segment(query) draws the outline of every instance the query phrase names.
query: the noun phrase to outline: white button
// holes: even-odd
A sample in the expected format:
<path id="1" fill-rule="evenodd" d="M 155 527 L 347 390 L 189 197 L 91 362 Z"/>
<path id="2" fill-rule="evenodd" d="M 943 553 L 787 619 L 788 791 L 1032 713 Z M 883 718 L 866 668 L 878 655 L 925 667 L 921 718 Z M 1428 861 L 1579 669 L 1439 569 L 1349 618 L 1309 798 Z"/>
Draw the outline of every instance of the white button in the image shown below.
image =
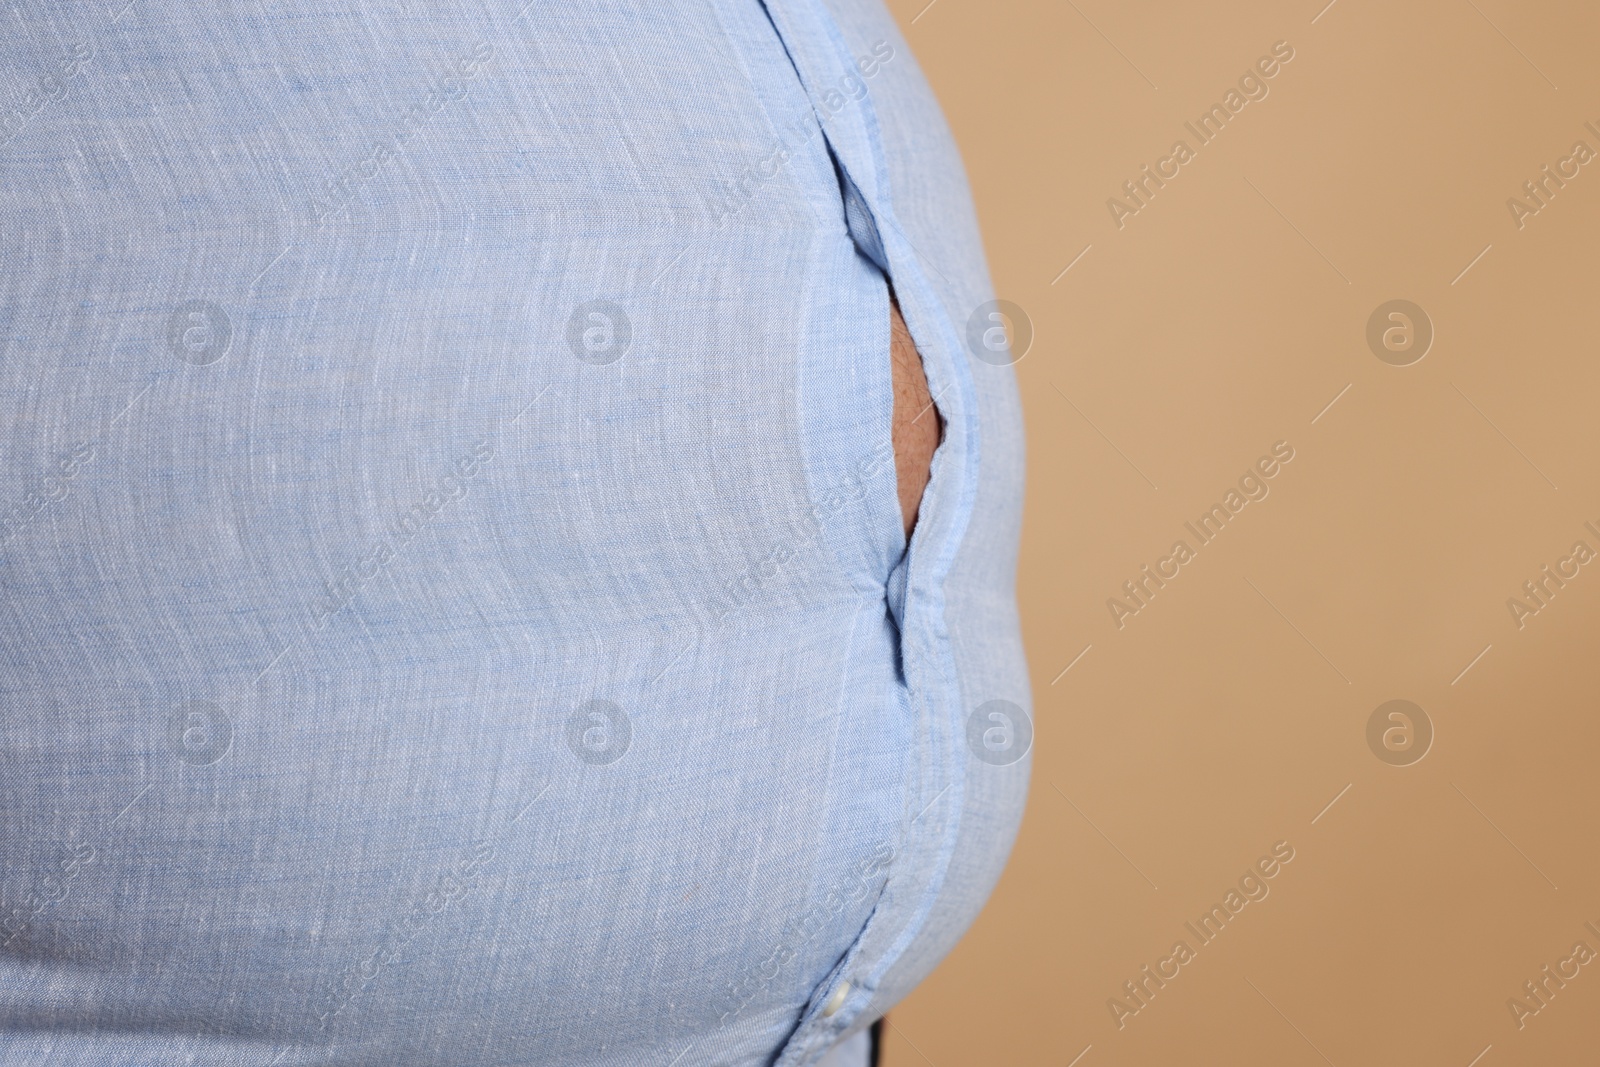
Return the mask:
<path id="1" fill-rule="evenodd" d="M 840 984 L 832 995 L 822 1011 L 823 1017 L 830 1017 L 837 1013 L 844 1004 L 851 990 L 851 983 L 847 981 Z"/>

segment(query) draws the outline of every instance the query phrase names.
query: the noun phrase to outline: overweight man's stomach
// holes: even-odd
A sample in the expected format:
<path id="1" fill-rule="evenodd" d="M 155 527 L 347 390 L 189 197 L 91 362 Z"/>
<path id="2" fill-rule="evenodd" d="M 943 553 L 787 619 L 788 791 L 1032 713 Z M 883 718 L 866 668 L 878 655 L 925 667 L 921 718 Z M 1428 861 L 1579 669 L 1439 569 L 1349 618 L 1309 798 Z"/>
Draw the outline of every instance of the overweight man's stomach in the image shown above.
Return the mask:
<path id="1" fill-rule="evenodd" d="M 903 853 L 916 729 L 884 583 L 905 549 L 891 461 L 887 296 L 840 231 L 725 237 L 699 308 L 614 294 L 592 305 L 593 278 L 563 271 L 530 297 L 523 277 L 462 248 L 411 264 L 371 256 L 337 280 L 258 293 L 250 304 L 143 302 L 136 250 L 73 312 L 63 276 L 42 254 L 30 265 L 59 289 L 9 308 L 38 331 L 0 374 L 11 514 L 0 538 L 0 1062 L 296 1065 L 669 1064 L 769 1063 L 867 923 Z M 766 286 L 779 276 L 806 282 L 798 292 L 733 311 L 721 283 Z"/>
<path id="2" fill-rule="evenodd" d="M 990 296 L 954 149 L 886 11 L 856 3 L 839 24 L 814 5 L 685 3 L 642 15 L 624 7 L 434 4 L 413 12 L 293 1 L 262 15 L 221 5 L 145 0 L 122 16 L 29 0 L 0 60 L 38 89 L 0 128 L 0 678 L 0 1063 L 563 1065 L 808 1063 L 888 1009 L 952 947 L 993 885 L 1015 833 L 1027 784 L 1027 688 L 1012 591 L 1021 472 L 1015 389 L 1005 362 L 968 360 L 966 314 Z M 908 548 L 891 441 L 890 284 L 923 359 L 945 433 Z M 877 157 L 922 193 L 893 222 Z M 866 193 L 848 219 L 841 166 Z M 909 240 L 940 263 L 923 276 Z"/>
<path id="3" fill-rule="evenodd" d="M 349 628 L 237 671 L 249 649 L 219 638 L 201 655 L 173 640 L 168 663 L 138 656 L 80 605 L 44 616 L 33 643 L 5 645 L 6 713 L 0 759 L 0 855 L 5 856 L 0 944 L 0 1062 L 131 1063 L 427 1064 L 667 1062 L 694 1042 L 694 1063 L 760 1063 L 794 1026 L 801 1005 L 861 930 L 898 854 L 901 789 L 894 760 L 907 731 L 881 611 L 838 604 L 700 642 L 647 625 L 541 643 L 537 627 L 430 613 L 432 624 L 351 616 Z M 153 680 L 176 674 L 187 684 L 169 689 Z"/>
<path id="4" fill-rule="evenodd" d="M 884 583 L 905 549 L 891 461 L 887 294 L 839 233 L 737 234 L 716 249 L 717 276 L 761 287 L 777 276 L 809 280 L 799 293 L 744 306 L 744 320 L 716 327 L 729 296 L 694 310 L 640 299 L 585 307 L 589 279 L 552 282 L 514 322 L 480 314 L 525 283 L 461 250 L 410 266 L 370 259 L 301 309 L 288 289 L 246 306 L 137 304 L 146 274 L 119 269 L 75 320 L 61 296 L 11 307 L 38 327 L 26 356 L 0 369 L 8 420 L 3 484 L 20 487 L 0 554 L 0 1062 L 296 1065 L 667 1064 L 769 1063 L 868 923 L 903 855 L 917 732 Z M 632 338 L 605 348 L 625 315 Z"/>

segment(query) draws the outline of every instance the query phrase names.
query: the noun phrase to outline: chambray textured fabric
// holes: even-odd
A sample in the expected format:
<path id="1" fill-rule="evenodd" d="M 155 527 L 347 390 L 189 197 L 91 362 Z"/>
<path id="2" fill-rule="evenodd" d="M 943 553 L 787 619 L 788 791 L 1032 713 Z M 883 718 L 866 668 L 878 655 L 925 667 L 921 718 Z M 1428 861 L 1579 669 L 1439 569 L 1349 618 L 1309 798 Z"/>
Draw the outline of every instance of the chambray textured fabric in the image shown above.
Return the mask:
<path id="1" fill-rule="evenodd" d="M 879 0 L 675 0 L 663 4 L 136 0 L 124 8 L 18 0 L 0 20 L 0 748 L 0 1065 L 793 1065 L 860 1061 L 859 1033 L 912 989 L 953 946 L 993 887 L 1020 821 L 1033 728 L 1013 590 L 1023 468 L 1012 369 L 970 344 L 968 321 L 992 295 L 961 165 L 933 97 Z M 901 535 L 890 434 L 889 285 L 920 348 L 945 431 L 911 545 Z"/>

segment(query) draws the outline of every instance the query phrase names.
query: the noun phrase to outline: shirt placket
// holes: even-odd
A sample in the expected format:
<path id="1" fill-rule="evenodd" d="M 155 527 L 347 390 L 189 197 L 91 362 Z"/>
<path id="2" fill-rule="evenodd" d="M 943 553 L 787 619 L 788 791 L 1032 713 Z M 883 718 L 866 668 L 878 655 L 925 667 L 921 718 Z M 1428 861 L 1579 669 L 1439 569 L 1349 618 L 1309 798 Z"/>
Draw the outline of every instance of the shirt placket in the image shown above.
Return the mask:
<path id="1" fill-rule="evenodd" d="M 896 617 L 902 622 L 903 659 L 915 725 L 901 842 L 880 901 L 853 946 L 814 993 L 777 1061 L 778 1067 L 796 1067 L 817 1062 L 847 1031 L 857 1030 L 888 1010 L 875 1000 L 884 977 L 922 930 L 945 879 L 961 821 L 967 753 L 960 740 L 960 686 L 944 625 L 942 582 L 964 532 L 976 476 L 975 390 L 960 350 L 959 333 L 893 214 L 885 162 L 869 89 L 853 99 L 850 89 L 866 84 L 830 13 L 816 0 L 762 0 L 799 76 L 838 168 L 844 218 L 857 245 L 889 278 L 923 358 L 944 421 L 949 460 L 939 469 L 920 518 L 915 557 L 891 585 Z"/>

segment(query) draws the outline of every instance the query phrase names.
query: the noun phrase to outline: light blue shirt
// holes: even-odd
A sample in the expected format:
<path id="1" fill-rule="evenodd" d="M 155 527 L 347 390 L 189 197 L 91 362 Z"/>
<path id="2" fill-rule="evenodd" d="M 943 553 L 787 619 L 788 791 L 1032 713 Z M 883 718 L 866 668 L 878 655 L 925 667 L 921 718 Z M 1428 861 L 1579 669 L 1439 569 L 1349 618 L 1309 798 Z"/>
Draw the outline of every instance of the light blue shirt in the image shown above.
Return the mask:
<path id="1" fill-rule="evenodd" d="M 1013 588 L 1020 515 L 1022 435 L 1012 370 L 992 342 L 989 281 L 962 167 L 936 102 L 878 0 L 622 3 L 135 0 L 126 7 L 19 0 L 0 31 L 0 636 L 0 1064 L 394 1065 L 812 1065 L 905 997 L 965 931 L 999 875 L 1021 818 L 1033 728 Z M 889 280 L 920 352 L 945 429 L 909 552 L 901 530 L 890 430 Z"/>

